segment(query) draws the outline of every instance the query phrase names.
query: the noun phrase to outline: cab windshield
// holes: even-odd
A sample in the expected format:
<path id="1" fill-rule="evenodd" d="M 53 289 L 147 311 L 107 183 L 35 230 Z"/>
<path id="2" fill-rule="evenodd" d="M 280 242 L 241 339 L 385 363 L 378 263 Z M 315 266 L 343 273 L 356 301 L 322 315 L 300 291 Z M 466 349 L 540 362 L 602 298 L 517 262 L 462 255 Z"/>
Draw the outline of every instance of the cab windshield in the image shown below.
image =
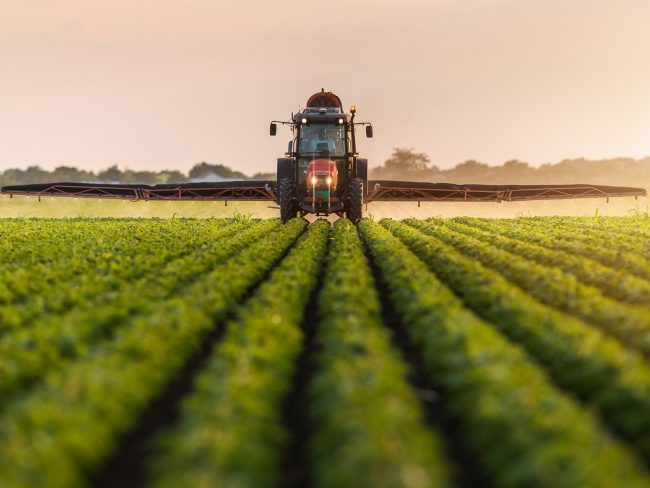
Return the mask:
<path id="1" fill-rule="evenodd" d="M 339 177 L 339 184 L 345 180 L 346 170 L 346 131 L 344 125 L 320 124 L 313 124 L 309 125 L 302 125 L 299 130 L 298 143 L 298 184 L 305 184 L 307 177 L 309 162 L 318 159 L 326 159 L 335 160 L 337 165 Z"/>
<path id="2" fill-rule="evenodd" d="M 300 126 L 298 145 L 298 152 L 301 157 L 316 156 L 320 155 L 324 151 L 329 151 L 329 158 L 344 157 L 346 154 L 346 148 L 345 139 L 346 135 L 344 125 L 335 125 L 313 124 Z"/>

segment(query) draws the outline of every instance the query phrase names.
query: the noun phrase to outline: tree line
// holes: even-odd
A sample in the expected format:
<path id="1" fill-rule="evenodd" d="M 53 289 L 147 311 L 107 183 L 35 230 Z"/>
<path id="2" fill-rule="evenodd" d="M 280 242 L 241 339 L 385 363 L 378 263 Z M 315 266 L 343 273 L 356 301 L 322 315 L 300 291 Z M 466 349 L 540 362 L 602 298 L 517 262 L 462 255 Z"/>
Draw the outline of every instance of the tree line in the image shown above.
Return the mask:
<path id="1" fill-rule="evenodd" d="M 370 169 L 369 178 L 376 179 L 462 183 L 508 184 L 560 184 L 585 183 L 642 187 L 650 188 L 650 157 L 635 159 L 626 157 L 599 160 L 577 159 L 566 159 L 554 164 L 549 163 L 534 167 L 523 161 L 511 160 L 497 166 L 493 166 L 474 160 L 465 161 L 449 169 L 441 169 L 430 161 L 428 155 L 409 148 L 395 148 L 391 156 L 380 166 Z M 196 164 L 187 174 L 177 170 L 145 171 L 122 169 L 115 165 L 97 172 L 80 169 L 70 166 L 60 166 L 49 172 L 37 166 L 31 166 L 25 169 L 8 169 L 0 172 L 0 186 L 22 184 L 54 182 L 84 182 L 136 184 L 180 183 L 198 181 L 251 180 L 275 180 L 275 173 L 260 173 L 248 175 L 224 165 L 203 162 Z"/>
<path id="2" fill-rule="evenodd" d="M 508 184 L 566 184 L 583 183 L 650 188 L 650 157 L 639 159 L 623 157 L 598 160 L 589 160 L 584 158 L 566 159 L 554 164 L 550 163 L 535 167 L 523 161 L 517 160 L 510 160 L 498 166 L 493 166 L 474 160 L 465 161 L 449 169 L 442 169 L 431 163 L 428 155 L 406 148 L 395 148 L 390 158 L 383 165 L 370 170 L 370 177 L 375 179 L 461 183 Z"/>
<path id="3" fill-rule="evenodd" d="M 275 179 L 275 173 L 260 173 L 250 176 L 224 165 L 202 162 L 195 165 L 187 174 L 177 170 L 165 170 L 157 171 L 120 169 L 116 164 L 103 170 L 96 172 L 80 169 L 70 166 L 60 166 L 51 171 L 45 170 L 38 166 L 30 166 L 25 169 L 10 169 L 0 172 L 0 186 L 11 185 L 56 182 L 120 183 L 127 184 L 148 184 L 183 183 L 197 181 L 213 181 L 259 179 Z"/>

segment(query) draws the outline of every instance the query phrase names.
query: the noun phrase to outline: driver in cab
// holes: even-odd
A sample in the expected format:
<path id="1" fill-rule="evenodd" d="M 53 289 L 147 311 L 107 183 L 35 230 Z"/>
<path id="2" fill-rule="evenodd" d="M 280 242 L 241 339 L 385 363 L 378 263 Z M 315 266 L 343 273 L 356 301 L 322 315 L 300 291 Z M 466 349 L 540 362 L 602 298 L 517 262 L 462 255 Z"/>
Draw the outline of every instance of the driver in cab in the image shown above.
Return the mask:
<path id="1" fill-rule="evenodd" d="M 336 148 L 334 142 L 330 136 L 328 136 L 325 129 L 320 129 L 316 137 L 311 140 L 310 151 L 315 152 L 329 151 L 329 153 L 334 153 Z"/>

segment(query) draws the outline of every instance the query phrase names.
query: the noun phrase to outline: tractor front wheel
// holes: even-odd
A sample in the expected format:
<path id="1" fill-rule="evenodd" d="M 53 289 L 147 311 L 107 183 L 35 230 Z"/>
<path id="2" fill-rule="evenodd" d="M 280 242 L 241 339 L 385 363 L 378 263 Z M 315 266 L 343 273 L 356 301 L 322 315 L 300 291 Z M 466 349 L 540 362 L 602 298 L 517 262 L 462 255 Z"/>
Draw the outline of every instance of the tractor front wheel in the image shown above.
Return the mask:
<path id="1" fill-rule="evenodd" d="M 353 178 L 350 182 L 348 189 L 348 202 L 346 214 L 347 218 L 356 224 L 362 217 L 363 195 L 363 180 L 360 178 Z"/>
<path id="2" fill-rule="evenodd" d="M 292 180 L 288 178 L 284 178 L 279 181 L 278 188 L 280 211 L 282 221 L 285 222 L 293 218 L 297 217 L 297 212 L 295 204 L 295 187 Z"/>

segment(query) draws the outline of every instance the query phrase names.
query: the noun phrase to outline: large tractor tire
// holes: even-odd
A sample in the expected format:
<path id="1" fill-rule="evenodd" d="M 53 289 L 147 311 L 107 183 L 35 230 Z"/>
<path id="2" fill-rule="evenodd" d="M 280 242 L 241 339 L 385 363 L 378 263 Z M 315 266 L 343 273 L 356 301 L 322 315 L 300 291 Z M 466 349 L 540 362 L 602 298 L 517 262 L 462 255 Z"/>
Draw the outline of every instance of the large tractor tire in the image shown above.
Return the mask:
<path id="1" fill-rule="evenodd" d="M 363 158 L 357 158 L 357 173 L 356 177 L 362 179 L 364 186 L 364 191 L 366 194 L 368 190 L 367 186 L 368 172 L 368 160 Z"/>
<path id="2" fill-rule="evenodd" d="M 277 163 L 277 179 L 278 183 L 283 179 L 287 178 L 292 179 L 294 178 L 294 161 L 290 158 L 278 158 Z"/>
<path id="3" fill-rule="evenodd" d="M 357 223 L 362 217 L 363 195 L 364 187 L 362 178 L 353 178 L 350 182 L 348 189 L 348 202 L 346 212 L 346 217 L 354 223 Z"/>
<path id="4" fill-rule="evenodd" d="M 293 218 L 297 217 L 297 212 L 295 202 L 295 187 L 291 178 L 284 178 L 279 180 L 278 191 L 280 210 L 282 222 L 285 222 Z"/>

